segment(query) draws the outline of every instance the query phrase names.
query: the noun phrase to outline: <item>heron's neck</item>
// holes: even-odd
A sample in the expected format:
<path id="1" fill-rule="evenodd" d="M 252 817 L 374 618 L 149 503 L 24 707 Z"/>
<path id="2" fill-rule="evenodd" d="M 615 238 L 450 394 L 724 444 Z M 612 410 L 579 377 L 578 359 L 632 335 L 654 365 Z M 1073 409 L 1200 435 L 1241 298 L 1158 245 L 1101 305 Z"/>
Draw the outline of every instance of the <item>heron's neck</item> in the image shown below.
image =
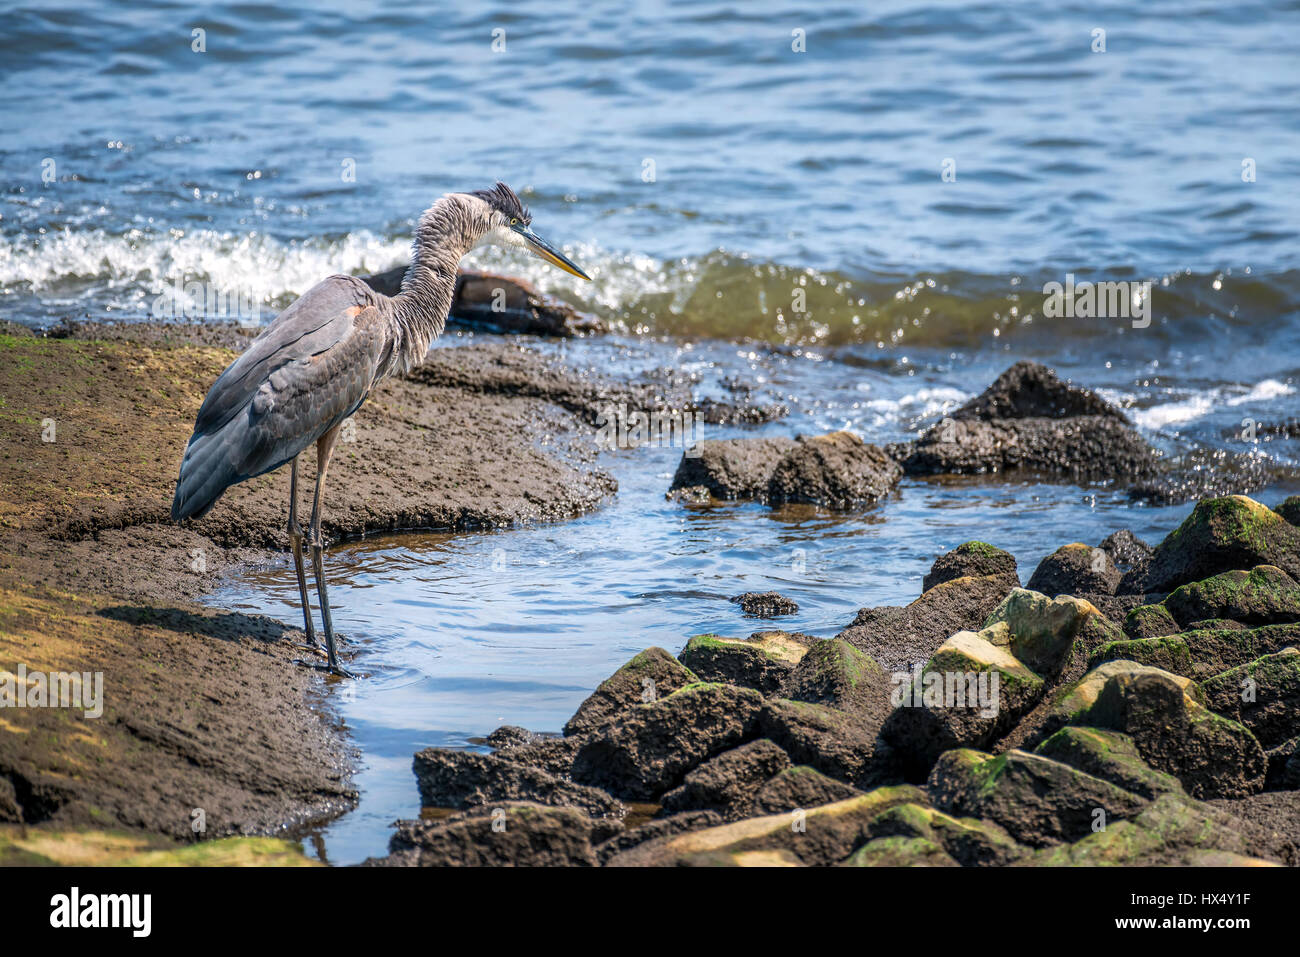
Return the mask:
<path id="1" fill-rule="evenodd" d="M 442 333 L 453 299 L 459 262 L 485 232 L 488 225 L 480 212 L 455 193 L 441 198 L 421 216 L 416 232 L 412 260 L 403 279 L 401 290 L 394 300 L 394 315 L 398 336 L 398 361 L 403 369 L 409 369 L 422 361 L 432 341 Z"/>

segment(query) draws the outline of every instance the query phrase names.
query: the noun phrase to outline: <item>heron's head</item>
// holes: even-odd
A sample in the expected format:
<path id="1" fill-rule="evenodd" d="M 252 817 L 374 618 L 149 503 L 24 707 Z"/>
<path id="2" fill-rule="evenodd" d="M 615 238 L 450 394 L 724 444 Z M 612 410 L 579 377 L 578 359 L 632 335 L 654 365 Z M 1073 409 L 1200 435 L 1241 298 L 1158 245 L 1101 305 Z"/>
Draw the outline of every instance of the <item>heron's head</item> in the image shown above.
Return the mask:
<path id="1" fill-rule="evenodd" d="M 547 262 L 571 274 L 586 280 L 591 278 L 550 243 L 538 236 L 532 229 L 532 216 L 512 189 L 502 182 L 497 182 L 493 188 L 475 191 L 466 194 L 482 201 L 488 208 L 488 228 L 480 240 L 493 242 L 498 245 L 523 248 Z"/>

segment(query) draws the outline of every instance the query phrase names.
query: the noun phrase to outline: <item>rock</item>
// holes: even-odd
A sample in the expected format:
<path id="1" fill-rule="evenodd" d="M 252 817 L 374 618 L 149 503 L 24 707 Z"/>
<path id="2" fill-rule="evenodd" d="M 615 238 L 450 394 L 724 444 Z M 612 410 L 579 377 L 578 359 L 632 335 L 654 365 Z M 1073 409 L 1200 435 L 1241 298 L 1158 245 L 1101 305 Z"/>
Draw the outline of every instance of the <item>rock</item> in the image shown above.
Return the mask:
<path id="1" fill-rule="evenodd" d="M 1300 790 L 1300 736 L 1296 736 L 1270 749 L 1266 755 L 1268 765 L 1266 787 L 1272 789 L 1281 789 Z"/>
<path id="2" fill-rule="evenodd" d="M 542 736 L 522 727 L 507 725 L 500 727 L 492 732 L 484 739 L 484 743 L 498 751 L 529 746 L 541 740 Z"/>
<path id="3" fill-rule="evenodd" d="M 580 810 L 513 802 L 494 808 L 482 808 L 437 820 L 398 821 L 390 843 L 390 860 L 370 862 L 432 867 L 459 866 L 596 866 L 597 860 L 593 845 L 609 838 L 618 828 L 591 818 Z"/>
<path id="4" fill-rule="evenodd" d="M 778 631 L 756 633 L 748 639 L 725 638 L 712 634 L 698 635 L 691 638 L 679 656 L 680 661 L 703 680 L 733 684 L 756 689 L 765 695 L 773 693 L 780 684 L 807 652 L 808 644 L 819 640 L 803 635 Z"/>
<path id="5" fill-rule="evenodd" d="M 662 802 L 662 813 L 670 814 L 690 810 L 714 810 L 725 820 L 736 820 L 748 815 L 759 791 L 767 781 L 791 765 L 786 752 L 769 740 L 760 739 L 721 754 L 696 768 L 686 775 L 682 785 L 664 795 Z"/>
<path id="6" fill-rule="evenodd" d="M 1090 668 L 1110 660 L 1126 659 L 1149 665 L 1199 681 L 1235 667 L 1246 664 L 1264 655 L 1274 653 L 1289 645 L 1300 643 L 1300 624 L 1271 625 L 1248 629 L 1234 623 L 1231 627 L 1199 628 L 1157 638 L 1107 642 L 1094 649 L 1090 661 Z"/>
<path id="7" fill-rule="evenodd" d="M 869 832 L 875 840 L 891 838 L 916 839 L 931 842 L 962 866 L 981 866 L 1004 865 L 1021 856 L 1025 851 L 998 825 L 973 818 L 956 818 L 928 806 L 908 803 L 896 806 L 882 813 L 870 823 Z"/>
<path id="8" fill-rule="evenodd" d="M 416 753 L 413 764 L 422 805 L 428 807 L 465 809 L 476 806 L 496 806 L 504 803 L 524 801 L 549 806 L 578 808 L 595 817 L 623 818 L 626 810 L 621 803 L 602 791 L 558 778 L 540 769 L 493 755 L 439 748 L 429 748 Z"/>
<path id="9" fill-rule="evenodd" d="M 1041 562 L 1030 579 L 1027 588 L 1052 596 L 1091 593 L 1114 594 L 1122 577 L 1107 551 L 1101 548 L 1092 548 L 1082 543 L 1073 543 L 1061 547 Z"/>
<path id="10" fill-rule="evenodd" d="M 1257 843 L 1231 814 L 1182 795 L 1172 793 L 1162 795 L 1129 820 L 1107 822 L 1105 829 L 1087 835 L 1075 843 L 1046 848 L 1016 862 L 1016 866 L 1195 866 L 1246 866 L 1273 863 L 1252 856 Z"/>
<path id="11" fill-rule="evenodd" d="M 699 867 L 799 867 L 804 866 L 797 856 L 785 849 L 759 851 L 730 851 L 708 852 L 688 856 L 679 862 L 680 866 Z"/>
<path id="12" fill-rule="evenodd" d="M 1114 563 L 1119 569 L 1124 570 L 1143 565 L 1150 560 L 1153 550 L 1152 546 L 1137 538 L 1130 530 L 1124 529 L 1113 533 L 1100 543 L 1100 547 L 1108 553 Z"/>
<path id="13" fill-rule="evenodd" d="M 787 452 L 794 448 L 794 440 L 784 437 L 701 440 L 684 454 L 671 483 L 669 495 L 689 500 L 728 500 L 766 498 L 769 480 L 779 462 Z"/>
<path id="14" fill-rule="evenodd" d="M 1199 581 L 1226 571 L 1254 568 L 1259 565 L 1275 565 L 1293 577 L 1300 573 L 1300 529 L 1290 524 L 1278 514 L 1246 496 L 1233 495 L 1200 501 L 1186 520 L 1157 546 L 1149 565 L 1125 574 L 1119 592 L 1149 592 L 1170 591 L 1182 585 Z"/>
<path id="15" fill-rule="evenodd" d="M 1201 686 L 1210 708 L 1222 715 L 1244 724 L 1255 736 L 1263 747 L 1270 748 L 1284 743 L 1300 729 L 1300 650 L 1290 647 L 1204 680 Z"/>
<path id="16" fill-rule="evenodd" d="M 924 805 L 928 802 L 923 792 L 911 785 L 880 788 L 846 800 L 808 809 L 796 820 L 792 812 L 748 819 L 713 828 L 644 843 L 610 859 L 609 866 L 668 866 L 705 860 L 707 855 L 727 855 L 761 851 L 787 851 L 805 865 L 828 865 L 843 860 L 867 839 L 870 821 L 895 804 L 910 802 Z"/>
<path id="17" fill-rule="evenodd" d="M 1059 711 L 1071 714 L 1068 722 L 1122 732 L 1132 738 L 1142 759 L 1151 767 L 1175 776 L 1189 793 L 1198 798 L 1244 796 L 1262 788 L 1266 767 L 1263 751 L 1252 733 L 1244 725 L 1209 711 L 1199 688 L 1186 678 L 1130 661 L 1111 661 L 1093 670 L 1058 703 Z"/>
<path id="18" fill-rule="evenodd" d="M 723 817 L 714 810 L 690 810 L 667 817 L 655 819 L 636 827 L 622 831 L 595 847 L 595 856 L 600 864 L 605 864 L 615 855 L 645 842 L 720 825 L 724 823 Z"/>
<path id="19" fill-rule="evenodd" d="M 1289 497 L 1274 509 L 1280 516 L 1290 524 L 1294 526 L 1300 526 L 1300 495 L 1296 495 Z"/>
<path id="20" fill-rule="evenodd" d="M 986 391 L 929 429 L 917 441 L 889 448 L 908 474 L 944 473 L 979 474 L 1023 469 L 1046 475 L 1054 474 L 1080 481 L 1119 478 L 1130 479 L 1154 473 L 1157 456 L 1121 413 L 1094 393 L 1063 383 L 1052 371 L 1037 363 L 1020 362 L 1005 371 Z"/>
<path id="21" fill-rule="evenodd" d="M 858 789 L 828 776 L 807 765 L 795 765 L 782 771 L 763 784 L 755 797 L 752 808 L 752 815 L 776 814 L 802 808 L 808 808 L 843 800 L 861 793 Z"/>
<path id="22" fill-rule="evenodd" d="M 1129 637 L 1135 639 L 1150 638 L 1176 634 L 1182 630 L 1163 604 L 1149 604 L 1136 607 L 1128 613 L 1123 626 L 1125 634 Z"/>
<path id="23" fill-rule="evenodd" d="M 896 485 L 902 474 L 902 468 L 879 447 L 865 443 L 853 433 L 840 431 L 818 436 L 799 436 L 794 447 L 787 451 L 773 471 L 768 483 L 767 500 L 774 505 L 789 503 L 809 503 L 835 509 L 844 509 L 873 503 L 886 494 Z"/>
<path id="24" fill-rule="evenodd" d="M 890 673 L 910 671 L 914 665 L 926 662 L 949 636 L 960 631 L 977 631 L 1014 585 L 1005 575 L 954 578 L 932 587 L 907 606 L 897 609 L 867 609 L 859 612 L 855 622 L 836 636 L 869 655 Z"/>
<path id="25" fill-rule="evenodd" d="M 841 639 L 827 639 L 812 644 L 802 658 L 785 677 L 776 693 L 780 697 L 792 700 L 824 705 L 857 715 L 864 729 L 873 734 L 879 729 L 892 707 L 890 700 L 891 678 L 872 658 Z"/>
<path id="26" fill-rule="evenodd" d="M 1115 822 L 1136 816 L 1148 802 L 1142 798 L 1063 763 L 1015 749 L 995 757 L 979 751 L 964 749 L 945 752 L 937 761 L 926 786 L 935 806 L 955 816 L 968 816 L 996 822 L 1020 843 L 1036 847 L 1076 840 L 1092 832 L 1095 823 L 1102 821 L 1109 827 Z"/>
<path id="27" fill-rule="evenodd" d="M 1059 675 L 1070 660 L 1077 641 L 1084 635 L 1084 643 L 1101 641 L 1108 637 L 1119 638 L 1119 630 L 1111 626 L 1089 602 L 1069 596 L 1050 599 L 1038 592 L 1017 587 L 1006 596 L 985 622 L 985 630 L 1003 622 L 1006 626 L 1005 636 L 994 634 L 991 640 L 999 644 L 1004 641 L 1011 654 L 1038 675 L 1051 678 Z M 1085 630 L 1091 623 L 1097 632 L 1085 636 Z"/>
<path id="28" fill-rule="evenodd" d="M 623 714 L 616 723 L 594 733 L 580 749 L 573 763 L 573 780 L 604 789 L 623 799 L 649 801 L 679 785 L 687 772 L 716 755 L 752 737 L 763 701 L 754 690 L 710 683 L 696 683 L 680 689 L 653 703 L 637 705 Z"/>
<path id="29" fill-rule="evenodd" d="M 830 776 L 859 787 L 874 785 L 884 775 L 888 755 L 877 755 L 876 733 L 864 730 L 860 721 L 850 714 L 825 706 L 782 699 L 771 699 L 765 703 L 758 719 L 758 732 L 782 747 L 795 763 L 809 765 Z"/>
<path id="30" fill-rule="evenodd" d="M 1270 565 L 1260 565 L 1248 571 L 1238 570 L 1227 571 L 1201 581 L 1189 583 L 1177 588 L 1162 603 L 1173 618 L 1185 627 L 1211 619 L 1229 619 L 1246 624 L 1267 624 L 1300 622 L 1300 585 L 1280 568 Z"/>
<path id="31" fill-rule="evenodd" d="M 939 557 L 923 580 L 923 592 L 935 586 L 962 577 L 977 577 L 994 576 L 1006 578 L 1010 587 L 1020 587 L 1015 558 L 1007 552 L 981 541 L 969 541 Z"/>
<path id="32" fill-rule="evenodd" d="M 764 593 L 746 593 L 729 599 L 741 605 L 742 611 L 747 615 L 766 618 L 793 614 L 798 611 L 798 605 L 795 601 L 773 591 Z"/>
<path id="33" fill-rule="evenodd" d="M 513 729 L 509 729 L 510 738 L 496 737 L 497 731 L 487 737 L 486 743 L 497 748 L 496 754 L 513 762 L 538 768 L 560 778 L 567 778 L 570 774 L 573 760 L 581 743 L 580 737 L 561 737 L 528 732 L 532 740 L 521 740 L 514 737 Z"/>
<path id="34" fill-rule="evenodd" d="M 1153 799 L 1164 793 L 1182 793 L 1182 787 L 1176 778 L 1148 767 L 1140 756 L 1133 740 L 1125 734 L 1096 728 L 1068 726 L 1055 733 L 1036 748 L 1034 753 L 1066 764 L 1144 798 Z"/>
<path id="35" fill-rule="evenodd" d="M 653 647 L 638 654 L 602 683 L 582 704 L 564 727 L 564 735 L 569 736 L 591 733 L 608 726 L 629 710 L 642 702 L 663 697 L 698 680 L 695 674 L 662 648 Z"/>
<path id="36" fill-rule="evenodd" d="M 580 312 L 557 298 L 543 294 L 523 280 L 492 274 L 462 270 L 458 274 L 448 321 L 448 326 L 458 326 L 495 332 L 564 337 L 605 333 L 608 329 L 598 317 Z M 408 266 L 403 265 L 379 274 L 361 277 L 371 287 L 387 295 L 397 295 Z"/>
<path id="37" fill-rule="evenodd" d="M 865 844 L 843 862 L 843 866 L 858 867 L 960 867 L 959 863 L 936 843 L 925 838 L 896 836 L 874 839 Z"/>
<path id="38" fill-rule="evenodd" d="M 1006 650 L 990 643 L 985 636 L 961 631 L 950 638 L 908 685 L 895 688 L 894 701 L 898 705 L 885 722 L 880 735 L 890 744 L 908 777 L 922 778 L 942 752 L 959 747 L 985 747 L 1009 730 L 1021 716 L 1027 713 L 1045 690 L 1044 681 Z"/>

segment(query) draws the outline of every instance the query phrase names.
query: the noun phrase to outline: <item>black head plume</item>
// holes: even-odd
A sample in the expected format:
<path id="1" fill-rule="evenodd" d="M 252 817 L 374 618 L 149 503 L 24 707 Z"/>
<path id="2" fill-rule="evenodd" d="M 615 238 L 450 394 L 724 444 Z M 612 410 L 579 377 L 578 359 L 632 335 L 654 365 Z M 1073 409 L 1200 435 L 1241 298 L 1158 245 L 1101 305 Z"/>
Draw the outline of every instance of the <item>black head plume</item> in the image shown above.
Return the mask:
<path id="1" fill-rule="evenodd" d="M 470 194 L 483 200 L 509 218 L 518 220 L 522 225 L 529 225 L 531 221 L 531 215 L 528 209 L 524 206 L 515 192 L 505 183 L 498 181 L 493 188 L 473 191 Z"/>

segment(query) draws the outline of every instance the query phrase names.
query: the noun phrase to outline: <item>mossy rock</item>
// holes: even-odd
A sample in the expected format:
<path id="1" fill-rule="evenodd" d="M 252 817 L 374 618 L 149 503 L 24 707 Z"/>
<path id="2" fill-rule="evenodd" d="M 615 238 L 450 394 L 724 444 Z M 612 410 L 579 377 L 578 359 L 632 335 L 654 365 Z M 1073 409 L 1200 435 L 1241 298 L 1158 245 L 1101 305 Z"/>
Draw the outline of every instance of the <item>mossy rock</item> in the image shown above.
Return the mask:
<path id="1" fill-rule="evenodd" d="M 597 687 L 565 725 L 563 730 L 566 736 L 587 734 L 608 726 L 634 706 L 663 697 L 686 685 L 700 679 L 663 648 L 652 647 L 637 654 Z"/>
<path id="2" fill-rule="evenodd" d="M 860 715 L 878 728 L 889 712 L 890 677 L 874 659 L 839 638 L 815 642 L 784 679 L 777 692 L 783 698 L 825 705 Z"/>
<path id="3" fill-rule="evenodd" d="M 936 842 L 921 837 L 892 836 L 870 840 L 843 862 L 843 866 L 854 867 L 957 867 L 961 865 Z"/>
<path id="4" fill-rule="evenodd" d="M 1169 595 L 1163 603 L 1174 619 L 1185 627 L 1194 622 L 1218 618 L 1224 618 L 1255 625 L 1286 623 L 1300 621 L 1300 585 L 1280 568 L 1272 565 L 1259 565 L 1248 571 L 1234 570 L 1181 586 Z"/>
<path id="5" fill-rule="evenodd" d="M 1133 639 L 1143 639 L 1177 634 L 1181 629 L 1177 622 L 1163 604 L 1149 604 L 1133 608 L 1126 617 L 1123 628 L 1126 635 Z"/>
<path id="6" fill-rule="evenodd" d="M 766 695 L 774 692 L 808 650 L 807 640 L 801 636 L 779 631 L 758 632 L 749 639 L 726 638 L 713 634 L 703 634 L 692 637 L 678 657 L 682 664 L 704 680 L 724 682 L 754 689 Z"/>
<path id="7" fill-rule="evenodd" d="M 1147 566 L 1126 576 L 1120 592 L 1165 592 L 1227 571 L 1253 568 L 1258 565 L 1276 565 L 1293 577 L 1300 575 L 1300 530 L 1274 511 L 1246 496 L 1233 495 L 1203 500 L 1197 504 L 1187 519 L 1160 543 Z"/>
<path id="8" fill-rule="evenodd" d="M 898 837 L 922 839 L 933 842 L 963 866 L 982 866 L 1005 865 L 1025 852 L 999 825 L 969 817 L 954 817 L 932 807 L 910 803 L 896 806 L 884 812 L 871 822 L 870 831 L 874 838 Z"/>
<path id="9" fill-rule="evenodd" d="M 1128 660 L 1164 670 L 1177 675 L 1192 676 L 1194 661 L 1185 639 L 1178 635 L 1109 642 L 1096 649 L 1089 658 L 1089 668 L 1094 668 L 1103 663 L 1115 660 Z"/>
<path id="10" fill-rule="evenodd" d="M 1102 618 L 1091 602 L 1066 595 L 1052 599 L 1039 592 L 1017 587 L 1007 595 L 985 622 L 986 628 L 1002 623 L 1007 627 L 1010 652 L 1038 675 L 1052 677 L 1060 673 L 1070 659 L 1076 642 L 1089 618 Z"/>
<path id="11" fill-rule="evenodd" d="M 1069 726 L 1058 731 L 1037 747 L 1034 753 L 1062 762 L 1140 796 L 1153 799 L 1163 793 L 1182 792 L 1182 786 L 1174 776 L 1149 768 L 1142 759 L 1132 739 L 1122 733 L 1096 728 Z"/>
<path id="12" fill-rule="evenodd" d="M 1027 588 L 1054 597 L 1063 595 L 1114 594 L 1122 576 L 1109 554 L 1104 549 L 1077 542 L 1063 546 L 1042 560 L 1027 583 Z"/>
<path id="13" fill-rule="evenodd" d="M 939 557 L 923 580 L 923 592 L 935 586 L 961 577 L 1004 576 L 1014 585 L 1019 585 L 1016 561 L 1010 553 L 982 541 L 968 541 Z"/>
<path id="14" fill-rule="evenodd" d="M 0 866 L 125 866 L 129 867 L 264 866 L 323 866 L 318 862 L 307 858 L 298 844 L 278 839 L 261 837 L 232 837 L 182 846 L 160 836 L 127 832 L 72 829 L 54 829 L 0 825 Z"/>
<path id="15" fill-rule="evenodd" d="M 1252 662 L 1227 671 L 1206 680 L 1202 685 L 1210 706 L 1222 715 L 1239 721 L 1251 730 L 1264 748 L 1272 748 L 1290 739 L 1300 727 L 1300 649 L 1287 648 L 1277 653 L 1264 656 Z"/>
<path id="16" fill-rule="evenodd" d="M 1199 681 L 1277 651 L 1286 646 L 1300 641 L 1300 624 L 1282 624 L 1248 628 L 1198 628 L 1165 637 L 1107 643 L 1096 650 L 1090 658 L 1090 668 L 1111 660 L 1128 659 Z"/>

